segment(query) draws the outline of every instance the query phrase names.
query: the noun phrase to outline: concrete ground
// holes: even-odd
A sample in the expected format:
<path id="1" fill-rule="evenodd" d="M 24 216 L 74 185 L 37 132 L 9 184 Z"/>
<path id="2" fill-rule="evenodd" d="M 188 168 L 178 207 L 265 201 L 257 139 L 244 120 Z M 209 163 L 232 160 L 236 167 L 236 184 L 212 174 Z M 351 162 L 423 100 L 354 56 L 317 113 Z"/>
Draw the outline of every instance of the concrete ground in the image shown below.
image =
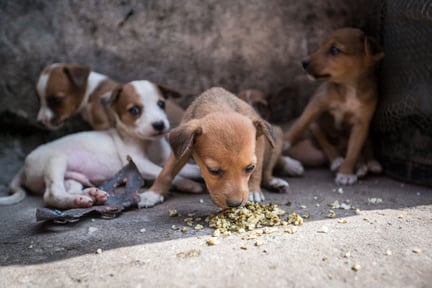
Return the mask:
<path id="1" fill-rule="evenodd" d="M 251 240 L 247 239 L 249 232 L 219 238 L 219 244 L 211 247 L 206 244 L 213 231 L 203 220 L 193 222 L 203 224 L 204 230 L 196 231 L 190 227 L 186 233 L 171 229 L 172 225 L 184 227 L 184 219 L 190 213 L 195 213 L 194 218 L 203 218 L 218 211 L 207 194 L 191 195 L 175 193 L 161 205 L 148 209 L 134 209 L 124 212 L 118 217 L 110 220 L 102 219 L 95 215 L 70 224 L 36 223 L 34 210 L 44 204 L 40 198 L 31 195 L 17 205 L 0 207 L 1 226 L 0 243 L 0 287 L 270 287 L 431 287 L 432 275 L 432 192 L 430 188 L 402 183 L 383 176 L 370 176 L 356 185 L 339 189 L 333 182 L 333 176 L 326 169 L 308 170 L 303 178 L 289 178 L 291 192 L 284 194 L 266 193 L 268 202 L 277 203 L 288 214 L 294 212 L 311 215 L 294 234 L 284 233 L 285 227 Z M 352 209 L 334 209 L 336 218 L 328 218 L 330 208 L 328 204 L 336 201 L 350 205 Z M 169 217 L 168 209 L 176 209 L 181 216 Z M 255 246 L 257 239 L 262 246 Z"/>

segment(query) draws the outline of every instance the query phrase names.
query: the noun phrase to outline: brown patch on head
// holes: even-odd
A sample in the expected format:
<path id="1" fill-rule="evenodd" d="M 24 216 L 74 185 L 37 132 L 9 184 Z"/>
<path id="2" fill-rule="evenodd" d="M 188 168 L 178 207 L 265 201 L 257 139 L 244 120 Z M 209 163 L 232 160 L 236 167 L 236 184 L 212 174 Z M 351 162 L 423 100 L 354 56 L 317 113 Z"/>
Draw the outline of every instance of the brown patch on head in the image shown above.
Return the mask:
<path id="1" fill-rule="evenodd" d="M 201 170 L 202 177 L 203 177 L 212 199 L 216 205 L 222 208 L 227 208 L 231 205 L 238 204 L 243 204 L 247 201 L 249 192 L 248 183 L 250 176 L 254 170 L 257 159 L 255 155 L 257 131 L 253 122 L 248 118 L 238 113 L 232 112 L 218 112 L 209 114 L 209 115 L 198 120 L 194 120 L 187 122 L 172 130 L 170 134 L 169 140 L 174 152 L 177 156 L 190 152 Z M 179 150 L 178 147 L 188 147 Z M 177 153 L 179 151 L 185 151 L 186 148 L 186 152 Z"/>
<path id="2" fill-rule="evenodd" d="M 182 94 L 176 90 L 165 85 L 161 84 L 155 84 L 161 93 L 163 97 L 163 98 L 167 99 L 171 97 L 175 98 L 179 98 L 182 97 Z"/>
<path id="3" fill-rule="evenodd" d="M 366 43 L 368 39 L 362 30 L 354 28 L 343 28 L 335 31 L 322 41 L 319 48 L 304 61 L 303 65 L 307 73 L 318 79 L 323 79 L 332 82 L 347 83 L 356 81 L 359 77 L 373 67 L 376 61 L 371 61 L 370 52 L 364 48 L 368 47 Z"/>
<path id="4" fill-rule="evenodd" d="M 143 111 L 143 106 L 140 95 L 136 91 L 134 87 L 130 84 L 126 84 L 115 89 L 112 94 L 110 107 L 113 112 L 117 115 L 119 120 L 128 126 L 132 126 L 135 122 L 141 115 Z"/>
<path id="5" fill-rule="evenodd" d="M 56 125 L 71 117 L 71 116 L 77 112 L 83 99 L 87 85 L 87 81 L 90 71 L 90 67 L 81 65 L 70 64 L 68 65 L 55 65 L 49 68 L 45 68 L 42 73 L 43 74 L 49 73 L 49 77 L 46 84 L 45 95 L 46 103 L 50 110 L 53 112 L 54 116 L 51 122 Z"/>

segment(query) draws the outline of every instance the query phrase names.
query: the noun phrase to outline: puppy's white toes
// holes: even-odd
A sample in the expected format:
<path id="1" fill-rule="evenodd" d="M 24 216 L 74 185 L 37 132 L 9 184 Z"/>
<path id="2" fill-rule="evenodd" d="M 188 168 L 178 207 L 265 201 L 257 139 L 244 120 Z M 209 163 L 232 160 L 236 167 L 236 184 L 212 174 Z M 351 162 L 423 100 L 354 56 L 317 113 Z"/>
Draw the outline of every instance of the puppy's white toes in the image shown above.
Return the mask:
<path id="1" fill-rule="evenodd" d="M 138 203 L 138 207 L 141 208 L 149 208 L 161 203 L 164 201 L 164 197 L 161 195 L 152 191 L 147 191 L 141 194 L 140 195 L 140 202 Z"/>
<path id="2" fill-rule="evenodd" d="M 339 185 L 351 185 L 357 182 L 357 175 L 351 174 L 349 174 L 337 173 L 335 180 L 335 183 Z"/>
<path id="3" fill-rule="evenodd" d="M 260 191 L 250 191 L 249 194 L 249 201 L 256 202 L 262 202 L 266 199 L 265 198 L 262 192 Z"/>
<path id="4" fill-rule="evenodd" d="M 361 164 L 358 169 L 357 168 L 356 174 L 358 177 L 359 178 L 365 177 L 367 175 L 368 171 L 368 166 L 365 164 Z"/>
<path id="5" fill-rule="evenodd" d="M 203 192 L 203 188 L 201 184 L 192 180 L 184 178 L 179 178 L 174 181 L 173 184 L 176 189 L 182 192 L 195 193 L 201 193 Z"/>
<path id="6" fill-rule="evenodd" d="M 335 159 L 331 162 L 330 169 L 333 172 L 337 171 L 343 162 L 345 158 L 339 157 Z"/>
<path id="7" fill-rule="evenodd" d="M 73 203 L 73 207 L 76 208 L 87 208 L 93 206 L 93 200 L 89 197 L 85 195 L 78 195 L 74 198 Z"/>
<path id="8" fill-rule="evenodd" d="M 304 168 L 302 164 L 298 161 L 290 157 L 286 156 L 283 157 L 283 167 L 282 167 L 284 175 L 295 176 L 302 176 L 304 172 Z"/>
<path id="9" fill-rule="evenodd" d="M 287 192 L 289 188 L 289 186 L 288 182 L 280 178 L 272 178 L 267 184 L 269 190 L 282 193 Z"/>
<path id="10" fill-rule="evenodd" d="M 382 173 L 383 169 L 381 164 L 376 160 L 371 160 L 367 162 L 368 169 L 369 171 L 374 174 L 378 174 Z"/>

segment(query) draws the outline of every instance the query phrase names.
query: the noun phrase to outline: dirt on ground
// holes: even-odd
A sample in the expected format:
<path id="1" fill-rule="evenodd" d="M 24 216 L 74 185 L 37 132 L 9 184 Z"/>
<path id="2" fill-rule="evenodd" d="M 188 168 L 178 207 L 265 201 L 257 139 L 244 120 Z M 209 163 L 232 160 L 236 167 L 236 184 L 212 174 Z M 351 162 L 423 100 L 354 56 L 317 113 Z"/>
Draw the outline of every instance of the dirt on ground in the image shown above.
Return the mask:
<path id="1" fill-rule="evenodd" d="M 332 174 L 326 169 L 307 170 L 302 178 L 287 178 L 291 189 L 287 194 L 266 193 L 266 203 L 275 203 L 288 214 L 295 212 L 304 218 L 303 226 L 278 226 L 268 230 L 259 229 L 263 234 L 259 236 L 250 231 L 217 237 L 217 244 L 213 246 L 206 244 L 214 231 L 203 219 L 219 210 L 211 201 L 208 194 L 195 195 L 174 193 L 161 205 L 147 209 L 131 209 L 112 219 L 101 219 L 97 213 L 74 223 L 58 224 L 47 222 L 36 222 L 35 209 L 44 205 L 41 198 L 30 195 L 22 202 L 16 205 L 0 207 L 1 226 L 0 243 L 0 271 L 1 287 L 270 287 L 429 287 L 432 280 L 432 192 L 430 188 L 403 183 L 384 176 L 369 176 L 352 187 L 339 187 L 334 184 Z M 176 209 L 180 216 L 170 217 L 169 209 Z M 184 219 L 193 217 L 192 226 L 188 226 Z M 194 230 L 197 224 L 204 226 L 203 230 Z M 12 144 L 13 155 L 20 155 Z M 19 156 L 14 162 L 20 164 Z"/>

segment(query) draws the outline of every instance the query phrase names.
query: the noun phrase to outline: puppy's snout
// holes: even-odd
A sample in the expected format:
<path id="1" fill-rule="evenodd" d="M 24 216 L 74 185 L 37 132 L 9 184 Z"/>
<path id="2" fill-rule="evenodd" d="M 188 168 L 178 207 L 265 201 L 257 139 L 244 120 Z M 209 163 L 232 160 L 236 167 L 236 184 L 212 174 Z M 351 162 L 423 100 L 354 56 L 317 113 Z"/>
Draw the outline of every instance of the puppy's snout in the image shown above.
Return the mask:
<path id="1" fill-rule="evenodd" d="M 306 59 L 302 61 L 302 65 L 305 70 L 307 69 L 310 63 L 310 61 Z"/>
<path id="2" fill-rule="evenodd" d="M 165 125 L 163 121 L 155 121 L 157 122 L 153 122 L 152 125 L 152 126 L 155 130 L 160 132 L 164 130 L 165 129 Z"/>
<path id="3" fill-rule="evenodd" d="M 227 203 L 228 207 L 233 208 L 241 206 L 241 205 L 243 201 L 241 199 L 237 200 L 233 199 L 232 200 L 228 200 Z"/>

